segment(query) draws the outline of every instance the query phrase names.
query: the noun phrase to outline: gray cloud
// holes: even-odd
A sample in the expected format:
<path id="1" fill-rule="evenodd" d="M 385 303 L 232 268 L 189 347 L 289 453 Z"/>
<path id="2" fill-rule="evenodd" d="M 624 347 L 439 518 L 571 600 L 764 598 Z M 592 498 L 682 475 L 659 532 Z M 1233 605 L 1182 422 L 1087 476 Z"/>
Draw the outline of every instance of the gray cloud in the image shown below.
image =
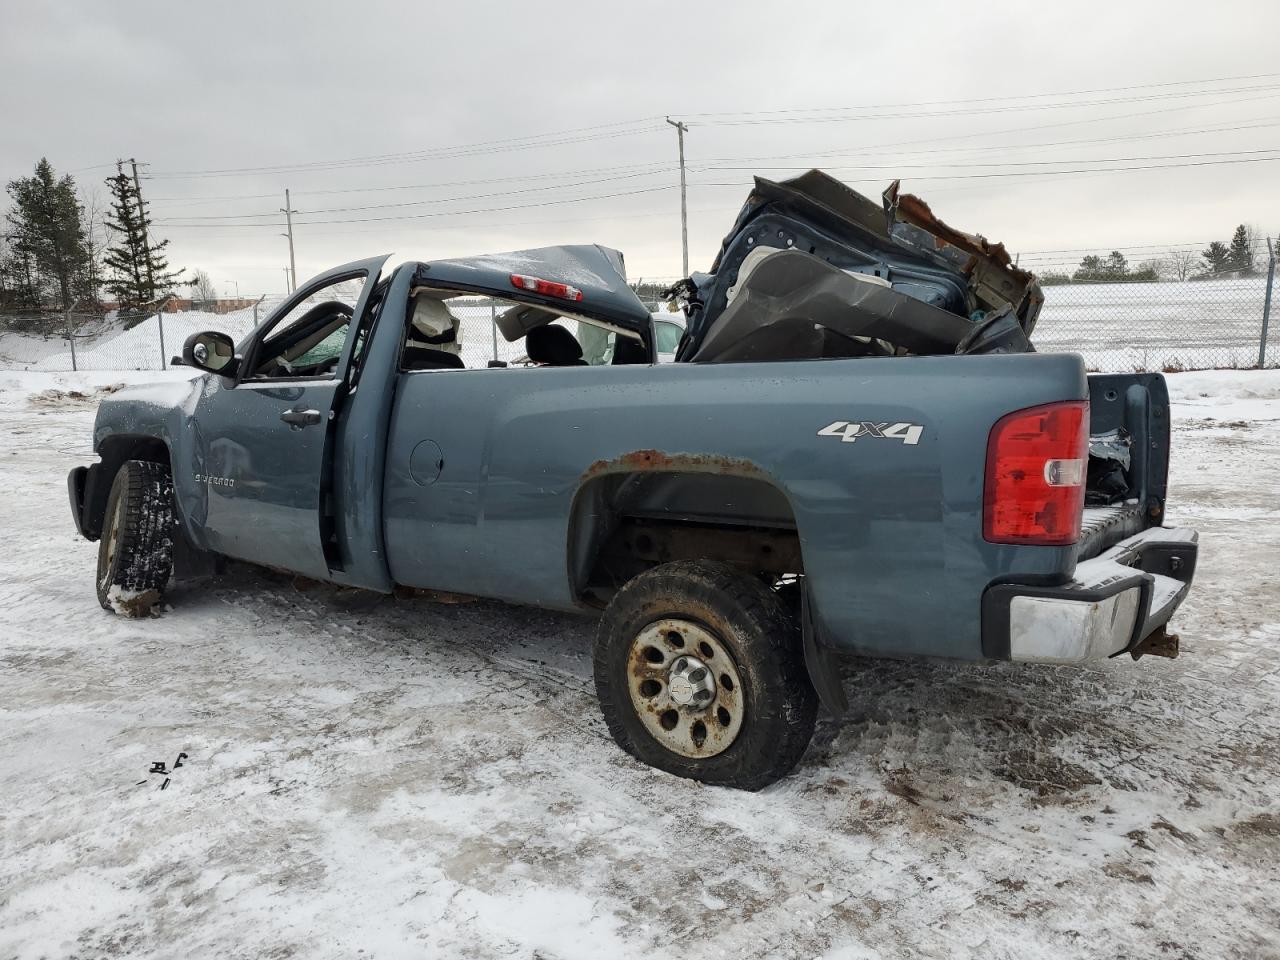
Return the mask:
<path id="1" fill-rule="evenodd" d="M 1046 100 L 921 106 L 931 102 L 1107 88 L 1279 72 L 1271 40 L 1280 29 L 1280 6 L 1257 3 L 1042 4 L 984 12 L 947 2 L 868 8 L 860 5 L 515 3 L 427 4 L 64 2 L 7 6 L 0 47 L 4 137 L 0 139 L 0 177 L 22 176 L 42 154 L 86 186 L 100 185 L 117 156 L 146 161 L 146 189 L 176 265 L 206 269 L 221 284 L 236 279 L 242 291 L 280 290 L 287 253 L 278 218 L 273 215 L 289 186 L 300 211 L 297 223 L 299 270 L 305 275 L 355 257 L 392 249 L 407 257 L 432 257 L 559 242 L 593 240 L 624 249 L 632 276 L 673 276 L 680 264 L 675 135 L 660 119 L 667 113 L 689 119 L 691 265 L 705 268 L 746 192 L 752 168 L 814 161 L 866 191 L 877 191 L 897 172 L 947 220 L 1028 251 L 1223 239 L 1241 219 L 1280 229 L 1278 165 L 1262 162 L 1105 174 L 1010 176 L 985 178 L 990 162 L 1080 160 L 1068 169 L 1093 169 L 1100 159 L 1215 153 L 1280 147 L 1280 76 L 1218 83 L 1222 96 L 1176 97 L 1198 87 L 1165 87 L 1093 95 L 1089 106 L 1046 110 Z M 858 121 L 725 124 L 703 113 L 848 107 Z M 1220 132 L 1026 149 L 1024 145 L 1207 129 Z M 333 168 L 298 166 L 336 159 L 416 153 L 417 157 Z M 295 169 L 179 179 L 176 172 L 290 165 Z M 553 144 L 520 150 L 513 139 L 570 130 Z M 475 210 L 484 212 L 341 224 L 320 222 Z M 371 189 L 447 183 L 434 189 Z"/>

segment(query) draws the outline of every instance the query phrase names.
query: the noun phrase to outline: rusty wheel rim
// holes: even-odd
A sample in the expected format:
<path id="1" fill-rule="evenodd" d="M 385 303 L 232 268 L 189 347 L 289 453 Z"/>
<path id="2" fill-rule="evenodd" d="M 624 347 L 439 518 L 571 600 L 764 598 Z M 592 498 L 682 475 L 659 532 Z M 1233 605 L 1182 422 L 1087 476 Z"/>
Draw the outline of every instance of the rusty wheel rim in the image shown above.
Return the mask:
<path id="1" fill-rule="evenodd" d="M 726 646 L 711 631 L 689 620 L 669 618 L 650 623 L 633 639 L 627 660 L 628 688 L 635 711 L 651 736 L 669 750 L 686 757 L 701 759 L 719 755 L 735 741 L 744 720 L 744 700 L 739 672 Z"/>
<path id="2" fill-rule="evenodd" d="M 101 589 L 106 590 L 110 583 L 112 567 L 119 545 L 120 528 L 122 524 L 125 511 L 125 498 L 119 497 L 112 515 L 108 530 L 105 534 L 107 540 L 105 550 L 105 560 L 100 581 Z"/>

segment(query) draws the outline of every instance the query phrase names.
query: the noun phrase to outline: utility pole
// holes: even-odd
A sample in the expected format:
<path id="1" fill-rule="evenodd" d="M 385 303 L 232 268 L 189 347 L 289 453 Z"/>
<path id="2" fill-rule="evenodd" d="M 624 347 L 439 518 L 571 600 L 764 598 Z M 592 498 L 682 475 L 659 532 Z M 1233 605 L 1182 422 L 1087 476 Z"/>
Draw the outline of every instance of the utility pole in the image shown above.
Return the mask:
<path id="1" fill-rule="evenodd" d="M 142 196 L 138 171 L 138 164 L 135 158 L 130 158 L 132 177 L 135 187 L 135 194 L 137 198 L 139 217 L 142 228 L 142 234 L 144 258 L 148 291 L 153 296 L 155 292 L 155 285 L 150 254 L 146 211 Z"/>
<path id="2" fill-rule="evenodd" d="M 286 280 L 286 290 L 285 288 L 286 295 L 291 292 L 293 288 L 291 284 L 291 272 L 289 267 L 287 265 L 283 268 Z"/>
<path id="3" fill-rule="evenodd" d="M 683 122 L 673 121 L 667 116 L 666 122 L 677 129 L 680 172 L 681 200 L 682 250 L 683 277 L 689 277 L 688 239 L 687 228 L 687 192 L 684 150 L 684 133 L 689 129 Z"/>
<path id="4" fill-rule="evenodd" d="M 287 292 L 291 292 L 296 289 L 296 268 L 294 252 L 294 243 L 292 225 L 292 213 L 296 211 L 291 206 L 289 189 L 286 188 L 286 207 L 280 210 L 286 214 L 288 232 L 281 235 L 287 237 L 289 244 L 291 286 L 287 288 Z"/>

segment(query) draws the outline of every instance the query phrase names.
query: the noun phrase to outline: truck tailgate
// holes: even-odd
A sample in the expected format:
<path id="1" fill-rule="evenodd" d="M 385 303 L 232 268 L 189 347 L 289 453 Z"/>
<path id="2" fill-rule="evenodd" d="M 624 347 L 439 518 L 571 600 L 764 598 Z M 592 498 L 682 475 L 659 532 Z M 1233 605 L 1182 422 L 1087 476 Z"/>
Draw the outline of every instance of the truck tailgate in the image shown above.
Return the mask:
<path id="1" fill-rule="evenodd" d="M 1085 507 L 1077 555 L 1079 562 L 1092 559 L 1120 542 L 1152 526 L 1159 526 L 1164 516 L 1170 441 L 1168 395 L 1163 375 L 1158 373 L 1134 374 L 1090 374 L 1090 453 Z"/>

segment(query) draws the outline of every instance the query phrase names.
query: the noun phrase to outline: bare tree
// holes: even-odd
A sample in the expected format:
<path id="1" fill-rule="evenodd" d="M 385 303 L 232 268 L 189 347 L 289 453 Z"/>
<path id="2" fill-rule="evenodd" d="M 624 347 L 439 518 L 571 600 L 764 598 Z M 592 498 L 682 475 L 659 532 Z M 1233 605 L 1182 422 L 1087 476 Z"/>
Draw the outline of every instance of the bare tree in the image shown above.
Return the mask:
<path id="1" fill-rule="evenodd" d="M 103 258 L 106 248 L 106 229 L 104 221 L 105 208 L 102 203 L 100 192 L 95 188 L 80 186 L 79 191 L 79 199 L 84 212 L 84 246 L 86 258 L 84 285 L 84 295 L 97 302 L 102 284 L 103 268 Z"/>
<path id="2" fill-rule="evenodd" d="M 1201 256 L 1190 249 L 1179 249 L 1171 250 L 1165 259 L 1165 263 L 1172 278 L 1181 281 L 1186 281 L 1201 268 Z"/>
<path id="3" fill-rule="evenodd" d="M 204 302 L 209 302 L 217 299 L 217 292 L 212 280 L 205 271 L 196 269 L 190 282 L 193 293 L 193 299 Z"/>
<path id="4" fill-rule="evenodd" d="M 1245 224 L 1246 236 L 1253 254 L 1255 261 L 1265 273 L 1267 261 L 1267 235 L 1256 223 Z"/>
<path id="5" fill-rule="evenodd" d="M 1165 260 L 1161 258 L 1152 258 L 1139 263 L 1133 274 L 1137 278 L 1149 280 L 1157 280 L 1164 279 L 1168 274 L 1168 266 Z"/>

